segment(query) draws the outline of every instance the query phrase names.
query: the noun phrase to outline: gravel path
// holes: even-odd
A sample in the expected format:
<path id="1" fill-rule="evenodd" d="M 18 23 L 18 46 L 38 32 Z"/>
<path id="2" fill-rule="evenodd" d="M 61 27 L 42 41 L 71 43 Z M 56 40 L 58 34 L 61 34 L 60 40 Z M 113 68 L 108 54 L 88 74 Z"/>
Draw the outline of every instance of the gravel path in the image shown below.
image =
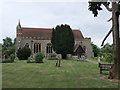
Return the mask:
<path id="1" fill-rule="evenodd" d="M 87 58 L 87 61 L 91 63 L 98 64 L 98 62 L 96 61 L 88 60 Z"/>

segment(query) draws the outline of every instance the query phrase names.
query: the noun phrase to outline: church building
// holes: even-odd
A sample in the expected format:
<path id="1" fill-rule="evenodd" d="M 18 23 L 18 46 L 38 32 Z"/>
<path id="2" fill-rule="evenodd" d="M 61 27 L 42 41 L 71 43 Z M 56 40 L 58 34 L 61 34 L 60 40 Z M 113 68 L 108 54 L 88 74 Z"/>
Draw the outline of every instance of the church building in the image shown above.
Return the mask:
<path id="1" fill-rule="evenodd" d="M 55 53 L 52 48 L 51 40 L 52 32 L 52 28 L 37 28 L 23 27 L 21 26 L 20 21 L 19 22 L 16 28 L 16 53 L 18 49 L 22 47 L 26 46 L 30 48 L 32 53 L 31 56 L 32 57 L 38 52 L 40 51 L 44 53 L 45 57 L 47 57 L 51 55 L 53 53 Z M 79 29 L 73 29 L 72 32 L 73 30 L 75 41 L 74 52 L 73 56 L 74 55 L 80 56 L 84 54 L 87 57 L 92 57 L 94 56 L 93 51 L 91 44 L 91 38 L 84 38 L 84 37 Z"/>

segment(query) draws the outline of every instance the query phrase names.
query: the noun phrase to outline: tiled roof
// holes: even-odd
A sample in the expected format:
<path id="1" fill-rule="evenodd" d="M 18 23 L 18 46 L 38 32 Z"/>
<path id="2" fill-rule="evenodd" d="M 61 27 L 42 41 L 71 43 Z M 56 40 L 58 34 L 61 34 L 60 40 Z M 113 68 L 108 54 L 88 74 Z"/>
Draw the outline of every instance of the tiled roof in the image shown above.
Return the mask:
<path id="1" fill-rule="evenodd" d="M 36 39 L 36 37 L 43 40 L 50 40 L 51 38 L 52 32 L 52 28 L 33 28 L 23 27 L 21 28 L 22 30 L 22 36 L 25 37 L 35 37 Z M 76 41 L 82 40 L 84 38 L 80 30 L 78 29 L 73 29 L 74 36 Z"/>

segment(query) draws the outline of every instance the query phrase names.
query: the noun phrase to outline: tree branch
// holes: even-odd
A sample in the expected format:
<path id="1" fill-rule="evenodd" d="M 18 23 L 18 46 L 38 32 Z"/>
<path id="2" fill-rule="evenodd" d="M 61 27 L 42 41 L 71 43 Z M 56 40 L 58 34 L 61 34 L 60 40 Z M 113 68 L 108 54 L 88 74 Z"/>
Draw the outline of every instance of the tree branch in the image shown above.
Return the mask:
<path id="1" fill-rule="evenodd" d="M 110 34 L 113 30 L 113 25 L 112 27 L 106 36 L 102 42 L 101 46 L 103 46 L 105 41 Z"/>
<path id="2" fill-rule="evenodd" d="M 103 4 L 108 11 L 111 12 L 112 12 L 112 8 L 109 8 L 109 5 L 105 3 L 103 3 Z"/>
<path id="3" fill-rule="evenodd" d="M 106 21 L 109 22 L 112 20 L 112 16 L 109 20 Z"/>

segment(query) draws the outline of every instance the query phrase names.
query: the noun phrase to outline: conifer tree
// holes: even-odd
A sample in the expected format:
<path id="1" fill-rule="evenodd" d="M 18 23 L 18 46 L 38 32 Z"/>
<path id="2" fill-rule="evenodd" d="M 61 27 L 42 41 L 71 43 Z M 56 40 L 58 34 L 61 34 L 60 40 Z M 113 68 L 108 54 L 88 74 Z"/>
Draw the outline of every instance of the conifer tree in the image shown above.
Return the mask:
<path id="1" fill-rule="evenodd" d="M 62 59 L 66 59 L 67 55 L 68 54 L 72 54 L 73 53 L 74 45 L 74 35 L 71 28 L 69 27 L 71 26 L 64 24 L 66 25 L 61 24 L 63 25 L 58 25 L 54 28 L 53 28 L 51 41 L 53 48 L 53 49 L 57 54 L 61 54 L 62 55 Z"/>

